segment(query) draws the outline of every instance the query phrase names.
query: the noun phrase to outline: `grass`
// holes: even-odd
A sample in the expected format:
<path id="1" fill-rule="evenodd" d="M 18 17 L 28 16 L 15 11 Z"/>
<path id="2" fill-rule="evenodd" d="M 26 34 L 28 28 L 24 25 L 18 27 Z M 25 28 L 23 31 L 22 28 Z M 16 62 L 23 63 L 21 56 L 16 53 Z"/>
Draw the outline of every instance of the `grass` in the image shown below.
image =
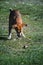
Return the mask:
<path id="1" fill-rule="evenodd" d="M 0 65 L 43 65 L 43 5 L 39 5 L 31 4 L 31 5 L 26 3 L 22 4 L 24 3 L 19 3 L 19 4 L 13 1 L 11 1 L 9 0 L 6 4 L 6 1 L 0 1 Z M 28 24 L 29 25 L 25 28 L 24 29 L 24 33 L 26 36 L 26 38 L 23 38 L 14 40 L 16 36 L 16 34 L 14 30 L 12 30 L 13 35 L 12 33 L 12 39 L 11 40 L 7 40 L 8 34 L 8 22 L 9 12 L 9 8 L 18 9 L 19 9 L 22 15 L 22 18 L 24 22 Z M 27 48 L 23 48 L 25 44 L 26 45 L 29 46 Z M 12 4 L 9 4 L 10 3 Z"/>

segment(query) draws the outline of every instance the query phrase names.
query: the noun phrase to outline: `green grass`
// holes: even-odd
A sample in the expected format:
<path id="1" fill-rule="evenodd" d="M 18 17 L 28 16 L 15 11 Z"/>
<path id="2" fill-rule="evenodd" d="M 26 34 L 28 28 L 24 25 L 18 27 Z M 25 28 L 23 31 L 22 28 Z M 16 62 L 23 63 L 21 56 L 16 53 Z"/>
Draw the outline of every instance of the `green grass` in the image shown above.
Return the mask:
<path id="1" fill-rule="evenodd" d="M 25 4 L 19 3 L 19 4 L 15 2 L 17 1 L 11 1 L 9 0 L 9 3 L 6 3 L 6 1 L 0 1 L 0 65 L 43 65 L 43 5 L 42 5 L 37 4 L 39 5 L 31 4 L 23 3 Z M 19 12 L 21 12 L 23 21 L 28 24 L 28 26 L 24 28 L 24 33 L 26 37 L 27 38 L 23 38 L 14 40 L 16 37 L 16 35 L 15 30 L 12 30 L 13 35 L 12 33 L 12 39 L 11 40 L 7 40 L 8 34 L 8 24 L 9 12 L 9 8 L 17 9 L 21 11 Z M 27 48 L 23 48 L 24 44 L 25 45 L 29 46 Z M 10 3 L 12 4 L 9 4 Z"/>

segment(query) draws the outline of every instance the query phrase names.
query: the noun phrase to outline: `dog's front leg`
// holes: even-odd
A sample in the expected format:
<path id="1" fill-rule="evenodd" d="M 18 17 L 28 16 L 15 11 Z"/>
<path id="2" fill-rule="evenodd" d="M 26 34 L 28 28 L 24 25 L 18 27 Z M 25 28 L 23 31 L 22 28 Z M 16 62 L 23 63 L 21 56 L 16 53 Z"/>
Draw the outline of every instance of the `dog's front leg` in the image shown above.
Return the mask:
<path id="1" fill-rule="evenodd" d="M 11 35 L 12 35 L 11 31 L 11 27 L 9 27 L 9 34 L 8 39 L 11 39 Z"/>
<path id="2" fill-rule="evenodd" d="M 21 35 L 25 38 L 25 36 L 23 32 L 23 28 L 21 31 Z"/>

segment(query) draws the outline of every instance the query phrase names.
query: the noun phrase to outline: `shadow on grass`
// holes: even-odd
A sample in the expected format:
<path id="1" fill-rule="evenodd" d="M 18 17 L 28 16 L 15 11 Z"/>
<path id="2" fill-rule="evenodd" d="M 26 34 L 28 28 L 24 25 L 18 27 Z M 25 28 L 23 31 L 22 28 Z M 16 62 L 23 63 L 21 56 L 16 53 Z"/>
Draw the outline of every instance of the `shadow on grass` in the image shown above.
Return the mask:
<path id="1" fill-rule="evenodd" d="M 8 35 L 0 35 L 0 40 L 9 40 L 7 39 Z"/>

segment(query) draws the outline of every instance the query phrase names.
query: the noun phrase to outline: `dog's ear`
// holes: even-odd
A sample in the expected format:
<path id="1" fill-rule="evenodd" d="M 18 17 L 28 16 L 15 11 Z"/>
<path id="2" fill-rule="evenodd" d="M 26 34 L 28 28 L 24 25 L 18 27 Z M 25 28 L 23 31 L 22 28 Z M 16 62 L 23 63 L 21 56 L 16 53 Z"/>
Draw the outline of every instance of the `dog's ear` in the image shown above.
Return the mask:
<path id="1" fill-rule="evenodd" d="M 26 26 L 28 25 L 24 23 L 23 22 L 22 27 Z"/>
<path id="2" fill-rule="evenodd" d="M 14 10 L 12 8 L 8 9 L 10 10 L 10 12 Z"/>
<path id="3" fill-rule="evenodd" d="M 27 24 L 23 24 L 26 26 L 27 26 Z"/>

